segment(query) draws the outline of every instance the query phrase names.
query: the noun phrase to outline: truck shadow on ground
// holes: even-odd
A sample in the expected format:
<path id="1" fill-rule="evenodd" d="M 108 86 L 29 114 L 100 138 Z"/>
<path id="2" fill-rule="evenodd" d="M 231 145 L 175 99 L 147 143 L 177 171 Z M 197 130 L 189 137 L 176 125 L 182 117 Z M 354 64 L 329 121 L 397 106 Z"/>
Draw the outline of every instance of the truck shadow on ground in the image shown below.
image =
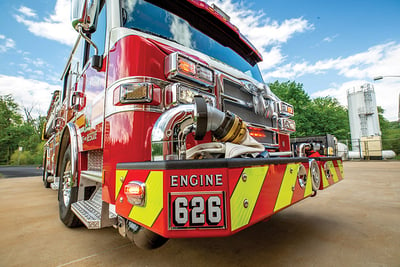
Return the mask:
<path id="1" fill-rule="evenodd" d="M 295 259 L 300 260 L 309 257 L 319 249 L 318 243 L 325 242 L 329 242 L 327 232 L 337 232 L 334 230 L 340 228 L 340 223 L 334 218 L 327 218 L 313 214 L 306 214 L 293 210 L 287 210 L 271 217 L 269 221 L 261 222 L 232 236 L 217 238 L 183 239 L 172 239 L 163 247 L 159 249 L 173 256 L 181 260 L 174 263 L 180 266 L 196 266 L 206 264 L 210 266 L 225 266 L 229 265 L 242 266 L 252 266 L 259 265 L 259 261 L 260 257 L 271 263 L 273 262 L 282 264 L 286 259 Z M 170 259 L 167 263 L 173 265 Z M 313 247 L 313 251 L 306 247 Z M 201 258 L 202 262 L 197 261 Z"/>

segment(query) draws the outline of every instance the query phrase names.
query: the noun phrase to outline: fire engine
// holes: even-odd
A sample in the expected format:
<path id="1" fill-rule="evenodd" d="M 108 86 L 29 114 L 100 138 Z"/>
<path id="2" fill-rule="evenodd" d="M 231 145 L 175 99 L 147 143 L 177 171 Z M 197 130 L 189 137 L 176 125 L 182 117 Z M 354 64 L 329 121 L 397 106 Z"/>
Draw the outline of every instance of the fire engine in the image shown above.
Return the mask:
<path id="1" fill-rule="evenodd" d="M 43 181 L 45 186 L 58 189 L 59 217 L 67 227 L 76 227 L 83 224 L 90 229 L 113 227 L 140 247 L 149 249 L 161 246 L 170 238 L 217 237 L 232 235 L 258 222 L 266 220 L 276 213 L 344 179 L 341 159 L 336 157 L 307 157 L 303 150 L 294 155 L 291 147 L 290 134 L 295 131 L 294 108 L 275 96 L 264 82 L 257 64 L 263 57 L 230 21 L 229 16 L 216 6 L 197 0 L 71 0 L 72 27 L 79 33 L 62 75 L 63 90 L 54 92 L 48 112 L 44 134 L 45 140 Z M 300 150 L 307 147 L 299 145 Z"/>

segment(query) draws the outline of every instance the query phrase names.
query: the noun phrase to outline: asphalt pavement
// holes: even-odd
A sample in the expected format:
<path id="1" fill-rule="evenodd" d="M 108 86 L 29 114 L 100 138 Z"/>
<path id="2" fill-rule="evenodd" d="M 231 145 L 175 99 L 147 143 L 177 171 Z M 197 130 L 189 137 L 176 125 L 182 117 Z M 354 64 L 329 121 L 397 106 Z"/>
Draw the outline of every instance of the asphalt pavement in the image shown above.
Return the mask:
<path id="1" fill-rule="evenodd" d="M 0 177 L 7 178 L 19 178 L 24 177 L 41 176 L 42 174 L 42 168 L 39 166 L 0 166 Z"/>
<path id="2" fill-rule="evenodd" d="M 111 227 L 98 230 L 89 230 L 83 227 L 71 229 L 64 226 L 58 218 L 57 192 L 43 187 L 41 176 L 17 179 L 0 179 L 0 266 L 163 266 L 215 266 L 219 267 L 230 266 L 346 266 L 389 266 L 400 267 L 400 162 L 368 161 L 364 162 L 344 162 L 344 180 L 318 193 L 316 197 L 306 199 L 272 216 L 270 220 L 256 224 L 232 236 L 221 238 L 171 239 L 161 248 L 151 251 L 139 249 L 118 234 L 118 230 Z"/>

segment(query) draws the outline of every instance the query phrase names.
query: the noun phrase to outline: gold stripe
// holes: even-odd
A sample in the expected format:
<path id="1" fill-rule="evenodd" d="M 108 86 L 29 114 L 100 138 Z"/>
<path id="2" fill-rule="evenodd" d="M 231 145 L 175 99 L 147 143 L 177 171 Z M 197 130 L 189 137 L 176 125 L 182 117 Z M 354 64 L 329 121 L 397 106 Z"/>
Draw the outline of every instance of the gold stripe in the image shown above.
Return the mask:
<path id="1" fill-rule="evenodd" d="M 266 166 L 247 168 L 243 169 L 242 175 L 238 182 L 230 199 L 231 225 L 231 230 L 233 231 L 249 223 L 252 214 L 267 173 L 269 167 L 267 164 Z M 245 207 L 245 203 L 247 203 L 247 207 Z M 245 176 L 247 178 L 242 178 Z"/>
<path id="2" fill-rule="evenodd" d="M 163 171 L 151 171 L 145 183 L 146 187 L 146 201 L 144 207 L 137 206 L 133 206 L 128 217 L 147 226 L 151 227 L 157 219 L 163 208 Z"/>
<path id="3" fill-rule="evenodd" d="M 274 210 L 275 211 L 279 210 L 291 204 L 291 202 L 293 195 L 293 188 L 295 185 L 299 168 L 299 164 L 292 163 L 287 165 L 284 175 L 282 183 L 279 191 Z"/>
<path id="4" fill-rule="evenodd" d="M 80 128 L 84 126 L 85 126 L 86 122 L 86 120 L 85 115 L 82 115 L 77 118 L 75 123 L 77 124 L 78 128 Z"/>
<path id="5" fill-rule="evenodd" d="M 116 170 L 116 174 L 115 191 L 115 198 L 116 200 L 121 189 L 123 182 L 127 176 L 128 170 Z"/>

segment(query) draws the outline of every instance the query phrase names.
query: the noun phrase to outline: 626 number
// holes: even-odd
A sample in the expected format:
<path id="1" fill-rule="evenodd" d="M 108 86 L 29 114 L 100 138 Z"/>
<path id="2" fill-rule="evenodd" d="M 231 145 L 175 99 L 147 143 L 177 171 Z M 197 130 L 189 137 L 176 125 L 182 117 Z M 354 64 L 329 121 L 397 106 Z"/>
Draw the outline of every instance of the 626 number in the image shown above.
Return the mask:
<path id="1" fill-rule="evenodd" d="M 195 226 L 200 227 L 215 226 L 221 223 L 223 217 L 222 210 L 222 204 L 220 196 L 209 196 L 206 200 L 201 196 L 195 196 L 188 200 L 189 197 L 181 196 L 174 199 L 172 205 L 173 210 L 172 215 L 173 224 L 178 227 L 190 227 Z"/>

